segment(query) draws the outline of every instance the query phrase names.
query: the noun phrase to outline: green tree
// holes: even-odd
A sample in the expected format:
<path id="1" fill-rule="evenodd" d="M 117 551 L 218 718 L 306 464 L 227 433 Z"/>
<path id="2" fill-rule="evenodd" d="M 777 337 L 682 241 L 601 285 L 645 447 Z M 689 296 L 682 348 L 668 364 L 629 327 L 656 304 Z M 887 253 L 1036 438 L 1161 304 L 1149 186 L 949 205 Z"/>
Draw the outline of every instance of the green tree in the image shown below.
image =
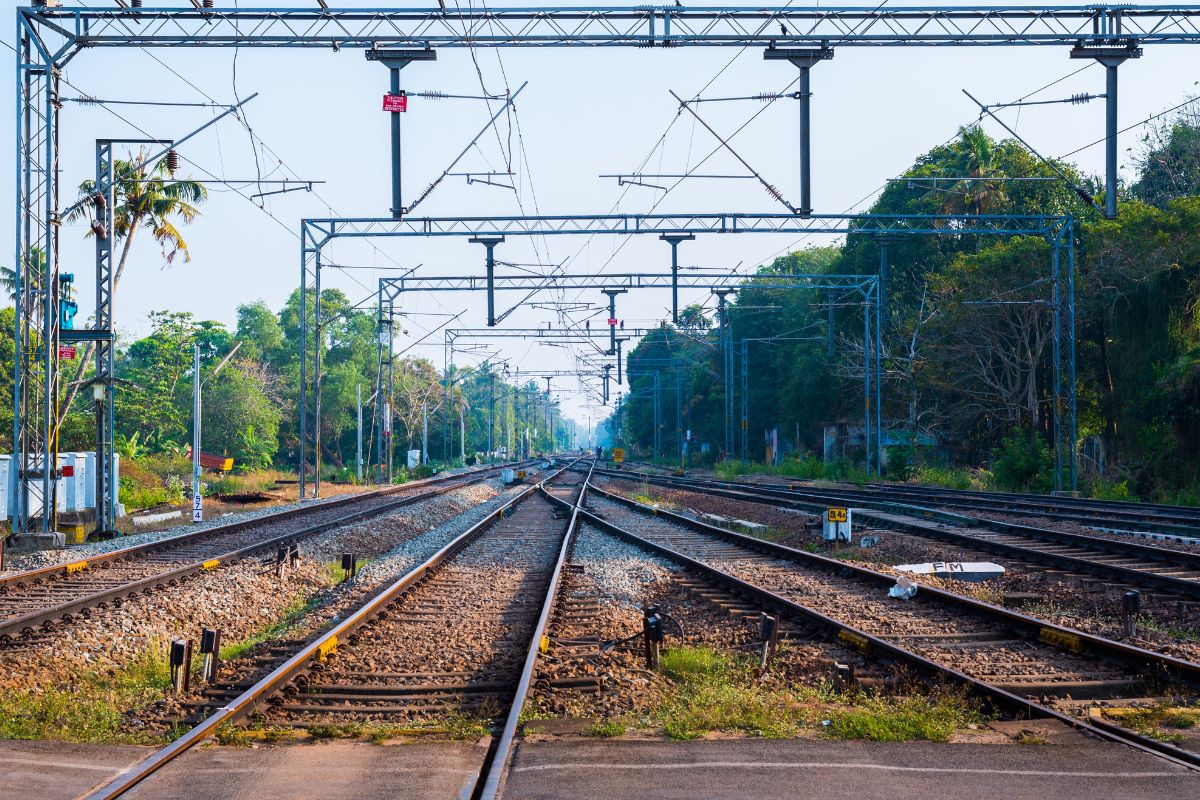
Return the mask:
<path id="1" fill-rule="evenodd" d="M 114 183 L 113 235 L 120 248 L 113 277 L 113 296 L 117 294 L 133 244 L 140 230 L 148 229 L 154 241 L 159 244 L 165 265 L 170 265 L 181 252 L 185 261 L 191 261 L 190 251 L 177 223 L 191 223 L 199 214 L 198 205 L 207 199 L 207 189 L 200 183 L 187 179 L 177 179 L 169 171 L 165 158 L 151 164 L 147 162 L 148 154 L 142 149 L 136 155 L 124 160 L 117 159 L 113 161 Z M 91 198 L 96 194 L 96 182 L 88 179 L 79 186 L 79 201 L 64 216 L 68 223 L 91 217 L 88 237 L 96 234 L 95 204 Z M 88 343 L 84 349 L 65 399 L 60 408 L 59 425 L 70 409 L 94 350 L 94 343 Z"/>
<path id="2" fill-rule="evenodd" d="M 1200 194 L 1200 112 L 1190 107 L 1161 126 L 1150 130 L 1143 139 L 1143 149 L 1137 160 L 1138 179 L 1130 188 L 1130 194 L 1151 205 L 1164 209 L 1170 201 Z"/>
<path id="3" fill-rule="evenodd" d="M 279 399 L 273 395 L 272 377 L 265 366 L 248 358 L 229 362 L 219 373 L 204 377 L 202 413 L 203 448 L 207 451 L 232 455 L 237 465 L 252 469 L 269 467 L 278 448 L 278 432 L 281 416 Z"/>

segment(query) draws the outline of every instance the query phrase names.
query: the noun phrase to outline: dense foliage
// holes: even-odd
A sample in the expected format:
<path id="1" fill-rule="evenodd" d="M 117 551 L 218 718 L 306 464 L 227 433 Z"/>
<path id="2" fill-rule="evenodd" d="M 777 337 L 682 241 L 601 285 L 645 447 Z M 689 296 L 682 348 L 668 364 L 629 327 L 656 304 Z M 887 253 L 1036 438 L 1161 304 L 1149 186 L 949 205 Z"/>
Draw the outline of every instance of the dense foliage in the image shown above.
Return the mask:
<path id="1" fill-rule="evenodd" d="M 189 312 L 153 312 L 150 335 L 119 347 L 117 362 L 118 385 L 115 397 L 118 448 L 126 458 L 183 454 L 191 444 L 193 345 L 200 344 L 203 391 L 203 450 L 233 456 L 237 468 L 294 467 L 298 442 L 297 409 L 299 366 L 298 291 L 277 314 L 260 301 L 238 307 L 238 325 L 232 332 L 219 322 L 195 320 Z M 569 433 L 557 407 L 532 381 L 518 387 L 499 370 L 462 370 L 450 373 L 449 409 L 445 406 L 442 376 L 427 360 L 405 356 L 395 359 L 393 411 L 395 464 L 405 464 L 404 450 L 421 448 L 423 410 L 427 410 L 430 459 L 437 463 L 487 451 L 489 414 L 494 396 L 495 424 L 492 441 L 496 451 L 518 452 L 526 432 L 530 453 L 552 449 L 548 425 L 551 419 L 560 439 Z M 338 290 L 325 290 L 322 297 L 328 317 L 323 344 L 322 417 L 322 453 L 329 475 L 351 478 L 355 470 L 357 423 L 357 389 L 361 385 L 364 404 L 363 457 L 368 466 L 376 460 L 373 403 L 378 354 L 374 311 L 355 310 Z M 62 426 L 60 450 L 92 450 L 93 418 L 88 391 L 77 397 Z M 0 374 L 0 446 L 11 446 L 11 370 Z M 0 358 L 11 364 L 13 309 L 0 309 Z M 83 375 L 91 375 L 91 365 L 84 365 Z"/>
<path id="2" fill-rule="evenodd" d="M 978 128 L 963 128 L 958 138 L 921 156 L 903 178 L 889 183 L 869 211 L 879 214 L 1070 214 L 1077 222 L 1075 289 L 1079 444 L 1083 449 L 1084 482 L 1126 483 L 1139 497 L 1196 499 L 1200 448 L 1200 120 L 1183 117 L 1149 135 L 1135 182 L 1123 198 L 1118 220 L 1104 220 L 1084 198 L 1096 185 L 1068 164 L 1046 165 L 1013 140 L 994 141 Z M 1053 306 L 1049 243 L 1041 238 L 964 235 L 948 223 L 944 234 L 900 237 L 889 242 L 886 322 L 883 326 L 883 415 L 892 477 L 903 477 L 918 463 L 990 467 L 998 484 L 1013 488 L 1048 489 L 1053 443 Z M 860 426 L 863 414 L 863 313 L 859 297 L 763 288 L 750 277 L 728 309 L 732 341 L 747 340 L 749 459 L 764 459 L 768 431 L 776 428 L 780 449 L 796 459 L 822 452 L 823 423 L 841 421 Z M 678 458 L 678 423 L 693 436 L 689 452 L 705 461 L 720 458 L 725 420 L 718 335 L 695 324 L 662 327 L 629 353 L 630 389 L 619 418 L 608 422 L 623 444 L 648 455 L 654 446 L 654 371 L 658 372 L 661 456 Z M 880 244 L 873 235 L 851 233 L 841 245 L 801 249 L 760 268 L 758 273 L 879 274 Z M 743 457 L 739 430 L 730 458 Z M 738 390 L 734 428 L 741 415 Z M 740 357 L 734 373 L 740 386 Z"/>

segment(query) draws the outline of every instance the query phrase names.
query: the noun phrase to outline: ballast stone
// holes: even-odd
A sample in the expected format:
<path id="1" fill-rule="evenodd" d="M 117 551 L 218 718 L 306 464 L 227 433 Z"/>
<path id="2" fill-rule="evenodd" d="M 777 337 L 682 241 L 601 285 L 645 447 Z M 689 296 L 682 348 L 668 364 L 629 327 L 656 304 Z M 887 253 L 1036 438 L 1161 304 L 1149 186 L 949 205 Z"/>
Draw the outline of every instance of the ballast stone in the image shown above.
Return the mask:
<path id="1" fill-rule="evenodd" d="M 896 565 L 896 569 L 907 572 L 941 578 L 946 578 L 972 582 L 980 582 L 1000 577 L 1005 574 L 1005 568 L 992 562 L 928 562 L 924 563 Z"/>

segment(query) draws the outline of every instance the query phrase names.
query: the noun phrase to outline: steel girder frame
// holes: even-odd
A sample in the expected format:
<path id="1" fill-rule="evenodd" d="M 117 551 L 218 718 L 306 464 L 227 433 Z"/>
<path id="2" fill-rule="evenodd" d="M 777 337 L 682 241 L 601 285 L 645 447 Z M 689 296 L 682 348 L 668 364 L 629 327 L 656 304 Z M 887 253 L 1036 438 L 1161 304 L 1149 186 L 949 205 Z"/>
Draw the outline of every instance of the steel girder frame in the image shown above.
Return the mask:
<path id="1" fill-rule="evenodd" d="M 1043 236 L 1052 246 L 1054 330 L 1054 425 L 1056 444 L 1056 489 L 1077 488 L 1073 252 L 1074 223 L 1072 217 L 1033 215 L 815 215 L 703 213 L 695 214 L 574 215 L 481 217 L 311 219 L 302 221 L 302 299 L 307 291 L 311 272 L 319 272 L 320 248 L 336 238 L 442 238 L 600 234 L 637 235 L 672 233 L 799 233 L 849 234 Z M 864 394 L 867 453 L 874 438 L 877 470 L 882 446 L 880 379 L 870 382 L 871 371 L 881 369 L 881 318 L 879 276 L 767 276 L 782 283 L 778 288 L 797 288 L 797 283 L 783 283 L 790 278 L 871 279 L 870 289 L 864 292 Z M 405 291 L 474 290 L 546 288 L 555 276 L 524 276 L 452 276 L 380 279 L 380 297 L 394 298 Z M 604 279 L 612 278 L 618 287 L 670 287 L 673 274 L 563 275 L 573 288 L 615 286 Z M 772 288 L 758 275 L 728 276 L 690 275 L 677 277 L 693 286 L 712 288 L 731 286 L 730 280 L 755 279 L 755 287 Z M 307 336 L 302 335 L 301 375 L 309 359 Z M 301 434 L 301 494 L 304 490 L 304 435 Z M 1070 481 L 1064 484 L 1062 470 L 1069 454 Z M 306 391 L 301 392 L 301 420 L 305 420 Z M 1069 269 L 1058 269 L 1065 249 Z M 1065 402 L 1068 420 L 1062 420 Z M 860 288 L 849 284 L 842 289 Z"/>
<path id="2" fill-rule="evenodd" d="M 863 297 L 865 319 L 869 327 L 873 305 L 876 329 L 873 336 L 868 326 L 864 341 L 864 425 L 867 468 L 870 472 L 872 442 L 875 449 L 876 475 L 881 473 L 882 455 L 880 319 L 882 294 L 877 276 L 829 274 L 793 274 L 770 276 L 706 273 L 680 276 L 674 270 L 670 273 L 569 274 L 546 277 L 525 274 L 496 276 L 492 269 L 484 276 L 432 276 L 421 278 L 379 278 L 380 294 L 394 300 L 407 291 L 458 291 L 487 290 L 489 295 L 498 290 L 530 291 L 545 288 L 587 288 L 612 291 L 614 286 L 629 288 L 671 287 L 674 299 L 680 286 L 709 289 L 720 296 L 720 345 L 722 364 L 725 421 L 725 450 L 727 457 L 734 452 L 734 351 L 731 325 L 725 311 L 724 297 L 752 279 L 754 289 L 810 289 L 857 292 Z M 486 328 L 458 331 L 482 330 L 481 335 L 540 339 L 552 329 L 517 329 L 507 332 Z M 747 434 L 743 415 L 743 452 Z M 451 334 L 448 330 L 446 348 L 450 347 Z M 618 347 L 618 373 L 620 369 L 620 356 Z"/>
<path id="3" fill-rule="evenodd" d="M 181 47 L 440 47 L 674 47 L 693 46 L 774 47 L 879 46 L 1071 46 L 1079 42 L 1127 40 L 1140 44 L 1200 42 L 1200 6 L 990 6 L 820 7 L 816 8 L 712 6 L 485 7 L 449 11 L 438 7 L 406 9 L 311 8 L 182 9 L 68 8 L 21 9 L 21 13 L 67 40 L 66 49 L 132 46 Z"/>
<path id="4" fill-rule="evenodd" d="M 15 81 L 16 117 L 15 291 L 13 418 L 13 456 L 9 480 L 9 494 L 12 504 L 12 532 L 50 531 L 56 506 L 54 473 L 56 456 L 57 342 L 58 188 L 57 116 L 59 105 L 59 81 L 54 58 L 27 22 L 18 13 Z"/>
<path id="5" fill-rule="evenodd" d="M 54 455 L 54 400 L 57 395 L 57 308 L 53 296 L 57 262 L 57 156 L 58 74 L 82 50 L 133 47 L 223 48 L 228 47 L 370 48 L 383 47 L 596 47 L 761 46 L 769 48 L 868 46 L 1073 46 L 1079 57 L 1108 57 L 1087 51 L 1170 43 L 1200 43 L 1200 6 L 983 7 L 829 8 L 821 9 L 714 7 L 479 8 L 448 13 L 440 8 L 382 10 L 266 8 L 246 9 L 16 8 L 16 305 L 14 377 L 14 467 L 11 485 L 19 527 L 49 529 L 54 487 L 50 468 Z M 36 523 L 28 512 L 31 496 L 43 503 Z M 34 247 L 40 247 L 45 267 L 31 254 Z M 786 25 L 787 33 L 775 33 L 778 24 Z"/>

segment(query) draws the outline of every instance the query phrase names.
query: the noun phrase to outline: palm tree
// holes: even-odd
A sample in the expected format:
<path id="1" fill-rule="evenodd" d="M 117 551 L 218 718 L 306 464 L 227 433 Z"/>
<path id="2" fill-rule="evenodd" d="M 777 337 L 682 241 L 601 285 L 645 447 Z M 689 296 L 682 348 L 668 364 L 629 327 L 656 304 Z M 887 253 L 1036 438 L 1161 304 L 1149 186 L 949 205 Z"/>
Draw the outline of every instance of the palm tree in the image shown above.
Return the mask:
<path id="1" fill-rule="evenodd" d="M 7 267 L 0 267 L 0 289 L 8 293 L 8 299 L 15 302 L 16 298 L 16 285 L 17 275 L 15 269 Z M 45 258 L 42 249 L 36 245 L 29 248 L 29 255 L 39 272 L 45 269 Z"/>
<path id="2" fill-rule="evenodd" d="M 0 267 L 0 289 L 7 292 L 9 300 L 15 301 L 16 285 L 16 277 L 14 269 L 7 267 Z"/>
<path id="3" fill-rule="evenodd" d="M 953 175 L 947 178 L 955 182 L 948 188 L 939 188 L 935 190 L 943 194 L 939 212 L 945 214 L 966 214 L 985 215 L 1005 201 L 1004 174 L 1001 153 L 996 144 L 979 125 L 960 126 L 958 139 L 953 146 L 955 156 L 952 162 Z"/>
<path id="4" fill-rule="evenodd" d="M 141 150 L 128 160 L 114 159 L 114 185 L 113 234 L 122 244 L 113 279 L 113 296 L 121 281 L 134 240 L 141 229 L 148 229 L 161 248 L 165 264 L 170 265 L 181 252 L 185 262 L 190 261 L 190 251 L 175 221 L 190 223 L 200 214 L 197 205 L 207 199 L 207 190 L 201 183 L 187 179 L 177 180 L 168 168 L 165 158 L 148 165 L 145 150 Z M 65 221 L 70 222 L 92 217 L 95 206 L 91 199 L 96 190 L 95 180 L 86 180 L 79 187 L 80 201 L 65 214 Z M 62 422 L 80 386 L 79 382 L 94 351 L 94 344 L 89 342 L 79 362 L 65 401 L 60 407 L 58 425 Z M 88 237 L 95 234 L 94 228 L 89 228 Z"/>

